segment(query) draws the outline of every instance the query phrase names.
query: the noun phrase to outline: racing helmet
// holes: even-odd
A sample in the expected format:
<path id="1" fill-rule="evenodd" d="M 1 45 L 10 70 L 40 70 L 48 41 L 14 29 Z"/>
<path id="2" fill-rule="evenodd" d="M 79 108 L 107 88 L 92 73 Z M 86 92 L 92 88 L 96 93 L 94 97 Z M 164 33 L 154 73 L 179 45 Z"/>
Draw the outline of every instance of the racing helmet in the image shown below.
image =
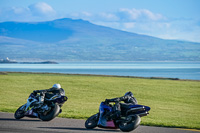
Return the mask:
<path id="1" fill-rule="evenodd" d="M 124 96 L 129 96 L 133 97 L 133 93 L 130 91 L 128 92 L 126 92 Z"/>
<path id="2" fill-rule="evenodd" d="M 59 84 L 55 84 L 51 87 L 53 88 L 60 89 L 61 87 L 61 85 Z"/>

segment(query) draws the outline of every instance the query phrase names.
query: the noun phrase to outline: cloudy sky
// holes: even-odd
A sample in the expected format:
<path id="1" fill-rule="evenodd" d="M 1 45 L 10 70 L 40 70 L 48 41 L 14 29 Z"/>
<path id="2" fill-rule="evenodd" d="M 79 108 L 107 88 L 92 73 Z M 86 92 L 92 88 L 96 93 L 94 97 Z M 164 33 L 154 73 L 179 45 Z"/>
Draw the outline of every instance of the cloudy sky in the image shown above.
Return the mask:
<path id="1" fill-rule="evenodd" d="M 47 21 L 62 18 L 82 19 L 90 21 L 92 23 L 126 31 L 142 34 L 153 36 L 165 39 L 174 39 L 191 41 L 196 42 L 200 42 L 200 0 L 134 0 L 0 0 L 0 22 L 11 21 L 29 22 L 34 21 Z"/>

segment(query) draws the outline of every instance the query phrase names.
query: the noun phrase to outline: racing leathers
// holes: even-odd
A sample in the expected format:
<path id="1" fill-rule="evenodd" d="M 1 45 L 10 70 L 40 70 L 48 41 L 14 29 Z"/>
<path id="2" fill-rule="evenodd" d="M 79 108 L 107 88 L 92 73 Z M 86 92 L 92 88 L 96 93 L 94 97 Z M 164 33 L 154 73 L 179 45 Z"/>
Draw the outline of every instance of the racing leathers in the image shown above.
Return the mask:
<path id="1" fill-rule="evenodd" d="M 111 102 L 115 102 L 117 103 L 113 106 L 113 110 L 112 115 L 111 113 L 109 117 L 113 119 L 114 118 L 119 117 L 121 113 L 121 111 L 127 108 L 129 107 L 127 106 L 134 105 L 138 104 L 138 103 L 135 97 L 128 95 L 126 95 L 121 97 L 110 99 L 106 99 L 105 102 L 107 103 Z M 120 101 L 124 101 L 124 103 L 120 103 Z"/>
<path id="2" fill-rule="evenodd" d="M 55 95 L 60 95 L 64 96 L 65 94 L 65 93 L 64 89 L 60 88 L 55 88 L 53 87 L 49 89 L 39 90 L 34 90 L 33 93 L 35 95 L 37 95 L 37 93 L 40 93 L 38 105 L 42 105 L 44 101 L 45 98 L 49 99 Z"/>

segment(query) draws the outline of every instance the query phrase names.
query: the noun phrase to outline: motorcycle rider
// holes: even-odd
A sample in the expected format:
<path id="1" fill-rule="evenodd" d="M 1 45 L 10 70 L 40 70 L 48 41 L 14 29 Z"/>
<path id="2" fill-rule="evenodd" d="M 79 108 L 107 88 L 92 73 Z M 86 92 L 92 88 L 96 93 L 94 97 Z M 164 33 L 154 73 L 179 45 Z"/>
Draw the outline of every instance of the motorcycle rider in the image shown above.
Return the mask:
<path id="1" fill-rule="evenodd" d="M 44 102 L 44 98 L 47 98 L 48 99 L 55 95 L 60 95 L 64 96 L 65 94 L 65 92 L 63 88 L 62 89 L 60 84 L 55 84 L 52 86 L 53 87 L 48 89 L 42 90 L 34 90 L 33 93 L 36 97 L 37 93 L 40 93 L 39 100 L 37 103 L 34 104 L 39 106 L 37 107 L 40 107 Z"/>
<path id="2" fill-rule="evenodd" d="M 106 99 L 105 102 L 107 103 L 111 102 L 115 102 L 117 103 L 113 106 L 113 110 L 112 114 L 109 114 L 108 117 L 111 118 L 115 118 L 119 116 L 120 116 L 121 112 L 121 110 L 128 108 L 130 105 L 134 105 L 138 104 L 137 100 L 136 99 L 133 95 L 134 94 L 130 91 L 128 92 L 126 92 L 124 96 L 116 98 L 110 99 Z M 124 101 L 124 103 L 120 103 L 120 101 Z"/>

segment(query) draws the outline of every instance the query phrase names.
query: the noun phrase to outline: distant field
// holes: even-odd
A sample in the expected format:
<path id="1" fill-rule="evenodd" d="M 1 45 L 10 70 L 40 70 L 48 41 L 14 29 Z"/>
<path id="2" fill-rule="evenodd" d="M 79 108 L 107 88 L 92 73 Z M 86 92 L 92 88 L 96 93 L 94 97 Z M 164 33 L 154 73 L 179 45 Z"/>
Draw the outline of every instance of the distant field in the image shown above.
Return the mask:
<path id="1" fill-rule="evenodd" d="M 63 88 L 64 88 L 69 99 L 63 106 L 63 112 L 58 116 L 62 117 L 82 119 L 85 119 L 98 111 L 99 106 L 100 102 L 108 98 L 112 98 L 121 96 L 128 91 L 132 91 L 140 104 L 149 106 L 151 107 L 150 114 L 147 116 L 142 118 L 142 124 L 146 125 L 189 128 L 200 129 L 200 81 L 183 81 L 175 80 L 153 79 L 132 78 L 122 77 L 115 77 L 93 76 L 76 75 L 54 74 L 44 74 L 22 73 L 8 73 L 8 75 L 0 74 L 0 112 L 14 112 L 18 107 L 26 102 L 27 98 L 32 91 L 38 89 L 47 89 L 51 87 L 55 83 L 60 83 Z"/>

